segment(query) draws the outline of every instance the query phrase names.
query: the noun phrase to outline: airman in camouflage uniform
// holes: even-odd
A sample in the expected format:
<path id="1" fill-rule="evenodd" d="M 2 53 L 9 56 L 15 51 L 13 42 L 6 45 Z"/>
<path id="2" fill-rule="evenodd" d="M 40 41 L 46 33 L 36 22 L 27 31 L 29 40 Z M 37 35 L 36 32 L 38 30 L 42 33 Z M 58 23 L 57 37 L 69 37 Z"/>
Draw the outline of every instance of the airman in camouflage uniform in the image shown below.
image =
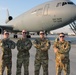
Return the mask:
<path id="1" fill-rule="evenodd" d="M 63 70 L 64 71 L 64 75 L 70 75 L 70 65 L 69 52 L 71 47 L 69 42 L 64 40 L 65 35 L 63 34 L 65 33 L 60 33 L 59 37 L 59 41 L 55 42 L 54 45 L 54 50 L 56 57 L 56 75 L 61 75 L 61 71 Z"/>
<path id="2" fill-rule="evenodd" d="M 35 60 L 35 64 L 34 62 L 35 68 L 35 75 L 39 75 L 39 73 L 41 65 L 42 65 L 43 69 L 43 75 L 48 75 L 48 51 L 50 47 L 50 45 L 51 45 L 49 40 L 44 37 L 44 32 L 42 31 L 40 31 L 40 38 L 35 40 L 33 43 L 35 48 L 38 49 L 36 51 Z"/>
<path id="3" fill-rule="evenodd" d="M 7 75 L 11 75 L 12 61 L 12 54 L 11 49 L 14 49 L 15 47 L 15 43 L 11 40 L 7 37 L 9 37 L 9 33 L 5 31 L 4 34 L 4 40 L 3 38 L 0 42 L 0 46 L 2 49 L 2 53 L 1 57 L 2 61 L 1 59 L 0 70 L 0 75 L 4 75 L 3 74 L 5 67 L 7 67 Z"/>
<path id="4" fill-rule="evenodd" d="M 23 64 L 24 68 L 24 75 L 29 75 L 29 70 L 28 72 L 29 68 L 28 69 L 29 65 L 29 59 L 30 55 L 29 54 L 29 50 L 31 49 L 32 45 L 31 41 L 27 38 L 26 37 L 26 31 L 24 29 L 22 32 L 22 38 L 20 38 L 17 42 L 17 48 L 18 52 L 17 57 L 17 70 L 16 75 L 21 75 L 21 68 Z"/>
<path id="5" fill-rule="evenodd" d="M 54 42 L 60 41 L 59 40 L 59 38 L 57 37 Z"/>

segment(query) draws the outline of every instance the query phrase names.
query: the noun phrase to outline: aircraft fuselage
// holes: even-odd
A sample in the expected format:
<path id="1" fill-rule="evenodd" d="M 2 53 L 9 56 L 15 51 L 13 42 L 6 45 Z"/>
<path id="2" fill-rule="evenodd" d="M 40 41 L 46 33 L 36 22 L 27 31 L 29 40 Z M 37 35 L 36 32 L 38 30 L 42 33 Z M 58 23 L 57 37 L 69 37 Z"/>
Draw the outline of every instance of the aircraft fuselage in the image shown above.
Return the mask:
<path id="1" fill-rule="evenodd" d="M 28 31 L 35 31 L 36 32 L 42 30 L 48 31 L 56 29 L 64 26 L 67 25 L 72 22 L 76 19 L 76 5 L 71 2 L 72 1 L 66 0 L 53 0 L 55 1 L 50 1 L 40 5 L 26 12 L 12 20 L 7 23 L 8 25 L 12 25 L 13 26 L 13 30 L 20 30 L 20 31 L 24 29 Z"/>

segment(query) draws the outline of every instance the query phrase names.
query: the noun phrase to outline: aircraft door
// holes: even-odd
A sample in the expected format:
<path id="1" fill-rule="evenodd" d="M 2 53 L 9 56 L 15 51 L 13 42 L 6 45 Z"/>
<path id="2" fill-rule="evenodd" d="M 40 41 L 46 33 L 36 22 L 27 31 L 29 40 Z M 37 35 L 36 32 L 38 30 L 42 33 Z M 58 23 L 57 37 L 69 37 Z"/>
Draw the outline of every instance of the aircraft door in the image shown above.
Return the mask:
<path id="1" fill-rule="evenodd" d="M 49 4 L 46 4 L 44 8 L 43 13 L 44 16 L 49 15 Z"/>

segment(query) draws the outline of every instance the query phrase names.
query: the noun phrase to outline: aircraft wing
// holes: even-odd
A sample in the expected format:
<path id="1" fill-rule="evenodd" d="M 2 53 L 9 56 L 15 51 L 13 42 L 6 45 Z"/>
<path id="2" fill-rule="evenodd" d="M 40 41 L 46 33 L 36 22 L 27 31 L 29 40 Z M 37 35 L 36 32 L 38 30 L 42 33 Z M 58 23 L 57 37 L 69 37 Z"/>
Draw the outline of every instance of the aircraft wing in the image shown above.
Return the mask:
<path id="1" fill-rule="evenodd" d="M 11 26 L 2 25 L 2 27 L 0 24 L 0 29 L 5 30 L 13 30 L 13 27 Z"/>
<path id="2" fill-rule="evenodd" d="M 11 26 L 4 25 L 0 25 L 0 34 L 5 30 L 12 32 L 13 31 L 13 27 Z"/>
<path id="3" fill-rule="evenodd" d="M 0 26 L 0 33 L 1 35 L 2 31 L 6 30 L 10 32 L 17 33 L 18 32 L 22 32 L 18 30 L 13 30 L 13 26 L 1 25 Z"/>

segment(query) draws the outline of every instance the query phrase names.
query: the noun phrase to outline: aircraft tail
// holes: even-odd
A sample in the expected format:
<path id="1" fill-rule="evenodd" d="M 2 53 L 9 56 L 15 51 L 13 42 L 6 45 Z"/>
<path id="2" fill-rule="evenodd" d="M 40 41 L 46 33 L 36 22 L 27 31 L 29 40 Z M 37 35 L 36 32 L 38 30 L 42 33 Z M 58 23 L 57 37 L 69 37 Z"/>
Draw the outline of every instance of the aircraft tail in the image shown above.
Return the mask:
<path id="1" fill-rule="evenodd" d="M 6 23 L 7 23 L 13 19 L 13 17 L 9 15 L 9 12 L 7 8 L 7 18 L 5 22 Z"/>

